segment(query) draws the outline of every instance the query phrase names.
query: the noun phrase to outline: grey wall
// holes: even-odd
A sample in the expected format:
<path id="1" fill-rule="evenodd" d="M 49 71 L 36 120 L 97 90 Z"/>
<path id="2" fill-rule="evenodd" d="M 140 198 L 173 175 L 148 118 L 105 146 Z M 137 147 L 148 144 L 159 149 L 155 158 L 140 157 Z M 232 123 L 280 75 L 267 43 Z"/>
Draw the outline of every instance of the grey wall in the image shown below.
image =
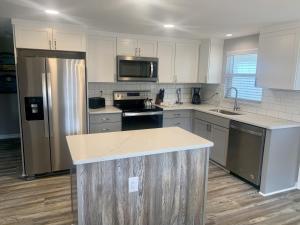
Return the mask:
<path id="1" fill-rule="evenodd" d="M 17 135 L 19 134 L 18 103 L 17 94 L 0 94 L 0 139 L 11 136 Z M 0 18 L 0 54 L 3 52 L 7 52 L 14 53 L 13 42 L 13 38 L 12 27 L 9 19 Z"/>

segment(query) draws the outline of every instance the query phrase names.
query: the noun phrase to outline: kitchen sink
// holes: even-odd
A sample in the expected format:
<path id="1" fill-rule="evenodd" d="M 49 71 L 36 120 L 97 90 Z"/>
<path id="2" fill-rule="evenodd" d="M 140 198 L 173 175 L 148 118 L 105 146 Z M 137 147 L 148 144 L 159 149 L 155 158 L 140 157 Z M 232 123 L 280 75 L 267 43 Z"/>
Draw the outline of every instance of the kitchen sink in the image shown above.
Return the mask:
<path id="1" fill-rule="evenodd" d="M 210 111 L 219 113 L 227 115 L 242 115 L 242 114 L 227 110 L 219 109 L 210 109 L 212 110 L 208 110 Z"/>

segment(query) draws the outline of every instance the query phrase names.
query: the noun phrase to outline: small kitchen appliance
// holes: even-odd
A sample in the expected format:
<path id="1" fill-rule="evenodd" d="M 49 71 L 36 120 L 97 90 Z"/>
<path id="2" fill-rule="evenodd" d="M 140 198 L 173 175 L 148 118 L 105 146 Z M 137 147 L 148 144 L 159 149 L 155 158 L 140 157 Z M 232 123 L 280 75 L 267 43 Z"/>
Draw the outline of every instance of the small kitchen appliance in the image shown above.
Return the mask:
<path id="1" fill-rule="evenodd" d="M 201 102 L 201 96 L 200 94 L 201 88 L 192 88 L 192 104 L 199 104 L 197 105 L 201 104 L 202 100 Z"/>
<path id="2" fill-rule="evenodd" d="M 89 108 L 92 109 L 96 109 L 105 107 L 105 98 L 101 97 L 93 97 L 89 98 Z"/>

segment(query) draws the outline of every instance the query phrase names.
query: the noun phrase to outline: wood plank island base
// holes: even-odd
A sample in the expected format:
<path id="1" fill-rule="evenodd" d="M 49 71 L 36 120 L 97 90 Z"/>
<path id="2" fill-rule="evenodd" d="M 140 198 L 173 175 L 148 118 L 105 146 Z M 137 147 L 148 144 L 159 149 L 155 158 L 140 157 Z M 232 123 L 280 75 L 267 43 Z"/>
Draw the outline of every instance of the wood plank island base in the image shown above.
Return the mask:
<path id="1" fill-rule="evenodd" d="M 74 165 L 72 176 L 72 191 L 74 222 L 80 225 L 160 225 L 167 225 L 171 224 L 182 225 L 205 225 L 205 206 L 207 187 L 209 148 L 213 146 L 213 143 L 186 131 L 180 128 L 165 128 L 97 134 L 69 136 L 67 138 Z"/>

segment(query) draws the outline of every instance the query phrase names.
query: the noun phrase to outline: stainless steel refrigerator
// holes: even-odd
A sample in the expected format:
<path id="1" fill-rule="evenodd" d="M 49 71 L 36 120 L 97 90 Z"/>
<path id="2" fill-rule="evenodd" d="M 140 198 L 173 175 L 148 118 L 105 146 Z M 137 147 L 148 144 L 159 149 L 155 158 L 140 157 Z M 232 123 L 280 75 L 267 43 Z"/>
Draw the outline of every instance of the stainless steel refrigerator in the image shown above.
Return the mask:
<path id="1" fill-rule="evenodd" d="M 72 168 L 71 159 L 66 140 L 66 135 L 82 134 L 87 132 L 86 82 L 85 63 L 85 57 L 84 53 L 74 53 L 43 51 L 18 50 L 17 68 L 19 95 L 22 138 L 23 165 L 24 175 L 29 176 L 65 170 Z"/>

